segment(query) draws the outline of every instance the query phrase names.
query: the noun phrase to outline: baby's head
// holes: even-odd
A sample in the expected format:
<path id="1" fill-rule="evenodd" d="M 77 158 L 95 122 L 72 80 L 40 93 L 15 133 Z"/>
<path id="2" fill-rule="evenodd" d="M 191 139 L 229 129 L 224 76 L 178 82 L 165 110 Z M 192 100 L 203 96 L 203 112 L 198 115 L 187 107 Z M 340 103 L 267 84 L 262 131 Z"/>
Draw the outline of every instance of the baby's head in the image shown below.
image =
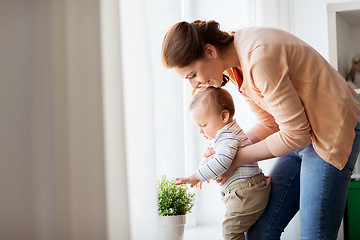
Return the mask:
<path id="1" fill-rule="evenodd" d="M 192 119 L 196 125 L 200 127 L 200 133 L 202 133 L 206 138 L 210 139 L 214 138 L 217 132 L 227 124 L 233 121 L 233 117 L 235 112 L 235 108 L 231 94 L 226 90 L 222 88 L 208 87 L 203 90 L 201 90 L 195 95 L 190 103 L 189 107 L 189 111 Z"/>

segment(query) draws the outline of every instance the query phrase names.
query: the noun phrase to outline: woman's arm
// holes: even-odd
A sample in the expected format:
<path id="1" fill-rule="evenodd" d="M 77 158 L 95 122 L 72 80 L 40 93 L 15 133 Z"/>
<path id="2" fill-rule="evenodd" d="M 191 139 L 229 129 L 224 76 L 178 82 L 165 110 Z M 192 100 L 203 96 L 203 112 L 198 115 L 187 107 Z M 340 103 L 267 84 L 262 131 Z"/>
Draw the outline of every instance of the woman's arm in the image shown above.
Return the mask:
<path id="1" fill-rule="evenodd" d="M 265 141 L 263 140 L 264 141 L 259 141 L 250 145 L 244 147 L 239 149 L 233 161 L 235 168 L 248 164 L 263 160 L 269 159 L 274 157 L 274 156 L 269 150 Z"/>
<path id="2" fill-rule="evenodd" d="M 246 133 L 247 137 L 248 137 L 252 144 L 254 144 L 260 141 L 260 139 L 254 135 L 251 131 L 250 131 Z"/>
<path id="3" fill-rule="evenodd" d="M 225 183 L 228 178 L 234 174 L 238 167 L 251 163 L 267 159 L 274 157 L 269 150 L 266 145 L 265 141 L 260 141 L 252 132 L 247 132 L 246 134 L 253 144 L 245 146 L 246 147 L 239 148 L 229 168 L 220 176 L 215 179 L 221 186 Z M 214 152 L 207 151 L 208 155 L 205 155 L 206 158 L 210 158 L 214 156 Z"/>
<path id="4" fill-rule="evenodd" d="M 234 158 L 232 163 L 226 172 L 224 173 L 220 176 L 216 178 L 216 181 L 221 185 L 223 185 L 229 177 L 233 175 L 238 167 L 251 163 L 271 158 L 275 157 L 274 156 L 269 150 L 267 146 L 265 141 L 260 141 L 255 135 L 248 131 L 247 135 L 249 139 L 254 143 L 252 144 L 238 149 L 237 153 Z"/>
<path id="5" fill-rule="evenodd" d="M 239 149 L 234 159 L 234 164 L 237 168 L 238 167 L 251 163 L 275 157 L 274 156 L 269 150 L 265 141 L 260 141 L 262 140 L 258 139 L 251 131 L 246 133 L 247 137 L 251 140 L 252 144 L 245 147 Z"/>

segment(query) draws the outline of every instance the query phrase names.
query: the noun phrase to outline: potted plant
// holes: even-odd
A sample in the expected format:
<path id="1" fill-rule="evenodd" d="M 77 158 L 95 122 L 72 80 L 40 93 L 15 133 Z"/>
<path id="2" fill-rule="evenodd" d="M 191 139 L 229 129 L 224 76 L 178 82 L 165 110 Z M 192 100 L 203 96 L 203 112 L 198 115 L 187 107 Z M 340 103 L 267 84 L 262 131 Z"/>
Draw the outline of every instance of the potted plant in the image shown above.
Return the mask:
<path id="1" fill-rule="evenodd" d="M 182 240 L 183 238 L 184 228 L 186 219 L 185 215 L 190 212 L 191 209 L 194 205 L 195 198 L 195 194 L 188 192 L 188 185 L 175 185 L 175 180 L 170 180 L 163 176 L 158 183 L 158 208 L 160 228 L 160 239 L 165 240 Z"/>

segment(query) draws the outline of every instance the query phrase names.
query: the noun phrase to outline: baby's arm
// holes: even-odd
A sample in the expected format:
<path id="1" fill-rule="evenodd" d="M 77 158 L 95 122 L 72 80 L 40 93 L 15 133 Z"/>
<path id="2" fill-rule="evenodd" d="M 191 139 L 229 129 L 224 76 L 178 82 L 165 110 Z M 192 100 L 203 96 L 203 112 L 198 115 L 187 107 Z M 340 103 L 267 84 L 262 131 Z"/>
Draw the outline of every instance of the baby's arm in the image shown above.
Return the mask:
<path id="1" fill-rule="evenodd" d="M 195 173 L 198 178 L 202 181 L 207 181 L 219 176 L 226 172 L 230 166 L 237 151 L 239 143 L 239 139 L 233 138 L 231 134 L 223 134 L 217 143 L 217 148 L 214 155 L 213 153 L 210 160 L 206 164 L 202 164 Z"/>

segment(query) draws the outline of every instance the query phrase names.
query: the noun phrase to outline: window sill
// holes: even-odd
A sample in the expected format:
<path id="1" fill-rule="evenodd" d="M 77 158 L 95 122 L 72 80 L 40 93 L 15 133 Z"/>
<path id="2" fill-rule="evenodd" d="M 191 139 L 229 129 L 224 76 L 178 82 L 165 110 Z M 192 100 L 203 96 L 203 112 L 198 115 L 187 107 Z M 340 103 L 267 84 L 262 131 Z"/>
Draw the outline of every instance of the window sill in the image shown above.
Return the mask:
<path id="1" fill-rule="evenodd" d="M 200 225 L 192 227 L 185 228 L 184 236 L 184 240 L 197 240 L 201 239 L 212 240 L 218 240 L 223 239 L 222 236 L 222 231 L 221 222 L 216 224 Z"/>

